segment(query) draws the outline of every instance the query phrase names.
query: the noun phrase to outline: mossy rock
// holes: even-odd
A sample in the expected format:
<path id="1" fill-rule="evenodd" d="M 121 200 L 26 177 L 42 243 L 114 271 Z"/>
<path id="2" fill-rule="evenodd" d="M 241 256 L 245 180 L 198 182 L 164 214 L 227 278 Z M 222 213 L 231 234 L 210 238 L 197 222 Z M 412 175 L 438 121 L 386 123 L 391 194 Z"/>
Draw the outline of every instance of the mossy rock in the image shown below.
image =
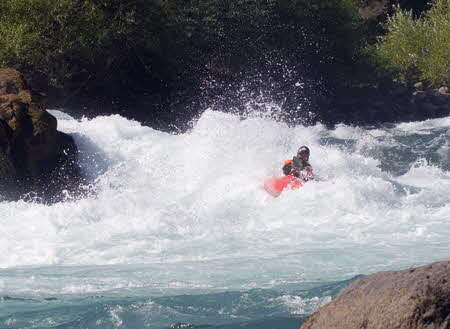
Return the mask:
<path id="1" fill-rule="evenodd" d="M 55 117 L 50 114 L 46 111 L 35 111 L 29 112 L 29 116 L 30 116 L 33 127 L 33 136 L 37 136 L 41 135 L 52 136 L 52 137 L 56 136 L 57 126 L 57 121 Z"/>
<path id="2" fill-rule="evenodd" d="M 59 172 L 62 165 L 76 171 L 76 163 L 71 167 L 65 163 L 75 163 L 77 150 L 72 137 L 57 131 L 57 119 L 45 110 L 45 104 L 41 102 L 35 102 L 37 98 L 33 100 L 33 93 L 28 88 L 23 75 L 13 69 L 0 70 L 0 175 L 4 176 L 4 181 L 13 181 L 17 179 L 22 182 L 26 182 L 36 186 L 36 182 L 44 183 L 52 180 L 52 176 Z M 66 176 L 71 174 L 66 172 Z"/>
<path id="3" fill-rule="evenodd" d="M 19 94 L 20 92 L 28 89 L 26 82 L 23 75 L 19 72 L 13 69 L 7 69 L 0 69 L 0 95 L 15 94 Z"/>

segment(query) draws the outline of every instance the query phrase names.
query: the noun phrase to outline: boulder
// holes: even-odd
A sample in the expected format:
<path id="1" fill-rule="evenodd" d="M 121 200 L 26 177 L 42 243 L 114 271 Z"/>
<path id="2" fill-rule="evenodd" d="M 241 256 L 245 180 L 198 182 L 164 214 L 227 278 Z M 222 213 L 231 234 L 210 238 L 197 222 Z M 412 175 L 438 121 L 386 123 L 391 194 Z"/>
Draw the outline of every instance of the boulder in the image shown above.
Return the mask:
<path id="1" fill-rule="evenodd" d="M 66 168 L 65 176 L 78 176 L 78 167 L 76 163 L 76 145 L 71 137 L 57 130 L 57 120 L 45 110 L 45 101 L 41 95 L 35 95 L 29 88 L 22 74 L 12 69 L 0 69 L 0 184 L 11 187 L 11 183 L 26 192 L 35 187 L 44 186 L 55 182 L 55 177 L 59 175 L 62 167 Z"/>
<path id="2" fill-rule="evenodd" d="M 12 139 L 13 131 L 4 121 L 0 120 L 0 189 L 11 188 L 13 183 L 17 176 L 16 168 L 14 159 L 13 154 L 13 150 Z"/>
<path id="3" fill-rule="evenodd" d="M 444 105 L 450 103 L 450 95 L 443 93 L 438 92 L 440 91 L 434 90 L 431 93 L 432 97 L 430 98 L 432 103 L 439 106 Z"/>
<path id="4" fill-rule="evenodd" d="M 425 87 L 423 83 L 424 82 L 419 82 L 414 84 L 414 88 L 418 91 L 424 91 Z"/>
<path id="5" fill-rule="evenodd" d="M 436 105 L 431 102 L 425 102 L 420 105 L 420 109 L 423 113 L 432 117 L 434 117 L 435 114 L 439 112 L 439 106 Z"/>
<path id="6" fill-rule="evenodd" d="M 341 292 L 335 300 L 325 305 L 306 320 L 301 329 L 419 329 L 450 329 L 450 261 L 444 261 L 421 267 L 400 271 L 383 272 L 364 277 L 354 282 Z"/>
<path id="7" fill-rule="evenodd" d="M 390 93 L 392 96 L 399 97 L 409 94 L 410 92 L 409 88 L 407 86 L 399 84 L 398 84 L 396 85 L 395 85 L 391 88 Z"/>
<path id="8" fill-rule="evenodd" d="M 444 86 L 440 88 L 439 87 L 438 92 L 441 94 L 445 95 L 449 95 L 449 88 L 445 86 Z"/>
<path id="9" fill-rule="evenodd" d="M 416 101 L 416 103 L 425 101 L 427 96 L 426 93 L 418 91 L 417 91 L 412 94 L 413 96 L 413 98 L 412 98 L 415 103 Z"/>

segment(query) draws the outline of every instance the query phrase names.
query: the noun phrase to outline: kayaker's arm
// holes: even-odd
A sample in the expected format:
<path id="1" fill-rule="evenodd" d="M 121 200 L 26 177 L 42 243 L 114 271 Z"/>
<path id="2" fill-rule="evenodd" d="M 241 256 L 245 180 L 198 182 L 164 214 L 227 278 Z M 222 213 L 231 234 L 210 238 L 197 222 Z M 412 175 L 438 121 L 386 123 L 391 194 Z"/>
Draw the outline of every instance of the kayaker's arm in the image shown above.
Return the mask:
<path id="1" fill-rule="evenodd" d="M 316 178 L 313 172 L 312 166 L 308 165 L 301 171 L 301 178 L 305 181 L 315 180 Z"/>
<path id="2" fill-rule="evenodd" d="M 289 175 L 291 173 L 292 169 L 293 169 L 292 164 L 288 163 L 290 164 L 285 164 L 282 168 L 282 170 L 284 174 L 285 175 Z"/>

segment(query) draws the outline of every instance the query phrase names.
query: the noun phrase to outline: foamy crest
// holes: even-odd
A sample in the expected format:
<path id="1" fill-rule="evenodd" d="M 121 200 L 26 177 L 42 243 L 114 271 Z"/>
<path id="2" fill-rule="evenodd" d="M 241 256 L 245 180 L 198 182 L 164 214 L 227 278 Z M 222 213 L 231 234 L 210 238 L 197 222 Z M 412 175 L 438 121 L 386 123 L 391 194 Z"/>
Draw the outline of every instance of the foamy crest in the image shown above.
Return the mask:
<path id="1" fill-rule="evenodd" d="M 229 281 L 231 287 L 237 280 L 243 285 L 255 281 L 261 284 L 282 276 L 289 278 L 341 277 L 358 273 L 421 263 L 448 257 L 450 225 L 450 191 L 448 118 L 424 123 L 404 124 L 388 129 L 362 129 L 342 125 L 328 131 L 323 125 L 291 127 L 267 118 L 253 117 L 243 120 L 236 116 L 207 110 L 189 133 L 177 135 L 163 133 L 116 115 L 78 121 L 66 116 L 59 117 L 60 129 L 73 135 L 79 147 L 81 166 L 96 192 L 84 199 L 47 205 L 29 203 L 22 201 L 0 203 L 1 232 L 0 237 L 0 266 L 4 268 L 34 265 L 179 264 L 185 276 L 189 267 L 199 263 L 206 264 L 202 273 L 190 273 L 193 283 L 201 285 L 214 276 L 213 282 Z M 311 148 L 311 162 L 320 180 L 308 183 L 300 190 L 286 192 L 276 199 L 269 197 L 261 187 L 264 179 L 281 174 L 280 168 L 284 160 L 291 158 L 301 144 Z M 432 153 L 423 153 L 408 142 L 412 134 L 416 144 L 431 145 Z M 426 132 L 422 140 L 417 131 Z"/>

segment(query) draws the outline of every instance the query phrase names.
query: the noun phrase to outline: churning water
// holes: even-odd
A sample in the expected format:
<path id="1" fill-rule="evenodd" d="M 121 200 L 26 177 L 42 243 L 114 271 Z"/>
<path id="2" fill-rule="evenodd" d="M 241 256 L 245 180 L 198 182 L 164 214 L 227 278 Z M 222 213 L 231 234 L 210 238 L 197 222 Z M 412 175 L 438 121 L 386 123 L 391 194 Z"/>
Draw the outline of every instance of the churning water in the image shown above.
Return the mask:
<path id="1" fill-rule="evenodd" d="M 450 117 L 381 128 L 365 128 L 340 125 L 331 131 L 322 125 L 291 127 L 265 116 L 250 116 L 244 120 L 235 115 L 207 110 L 188 133 L 175 135 L 161 132 L 116 115 L 78 121 L 60 112 L 53 113 L 59 118 L 59 129 L 73 136 L 79 146 L 81 166 L 91 185 L 87 197 L 49 205 L 24 201 L 0 203 L 0 328 L 229 328 L 298 328 L 302 317 L 327 302 L 355 275 L 412 266 L 450 258 Z M 287 191 L 277 198 L 269 197 L 261 187 L 265 178 L 280 175 L 282 162 L 292 156 L 301 144 L 311 148 L 311 163 L 319 179 L 296 191 Z"/>

